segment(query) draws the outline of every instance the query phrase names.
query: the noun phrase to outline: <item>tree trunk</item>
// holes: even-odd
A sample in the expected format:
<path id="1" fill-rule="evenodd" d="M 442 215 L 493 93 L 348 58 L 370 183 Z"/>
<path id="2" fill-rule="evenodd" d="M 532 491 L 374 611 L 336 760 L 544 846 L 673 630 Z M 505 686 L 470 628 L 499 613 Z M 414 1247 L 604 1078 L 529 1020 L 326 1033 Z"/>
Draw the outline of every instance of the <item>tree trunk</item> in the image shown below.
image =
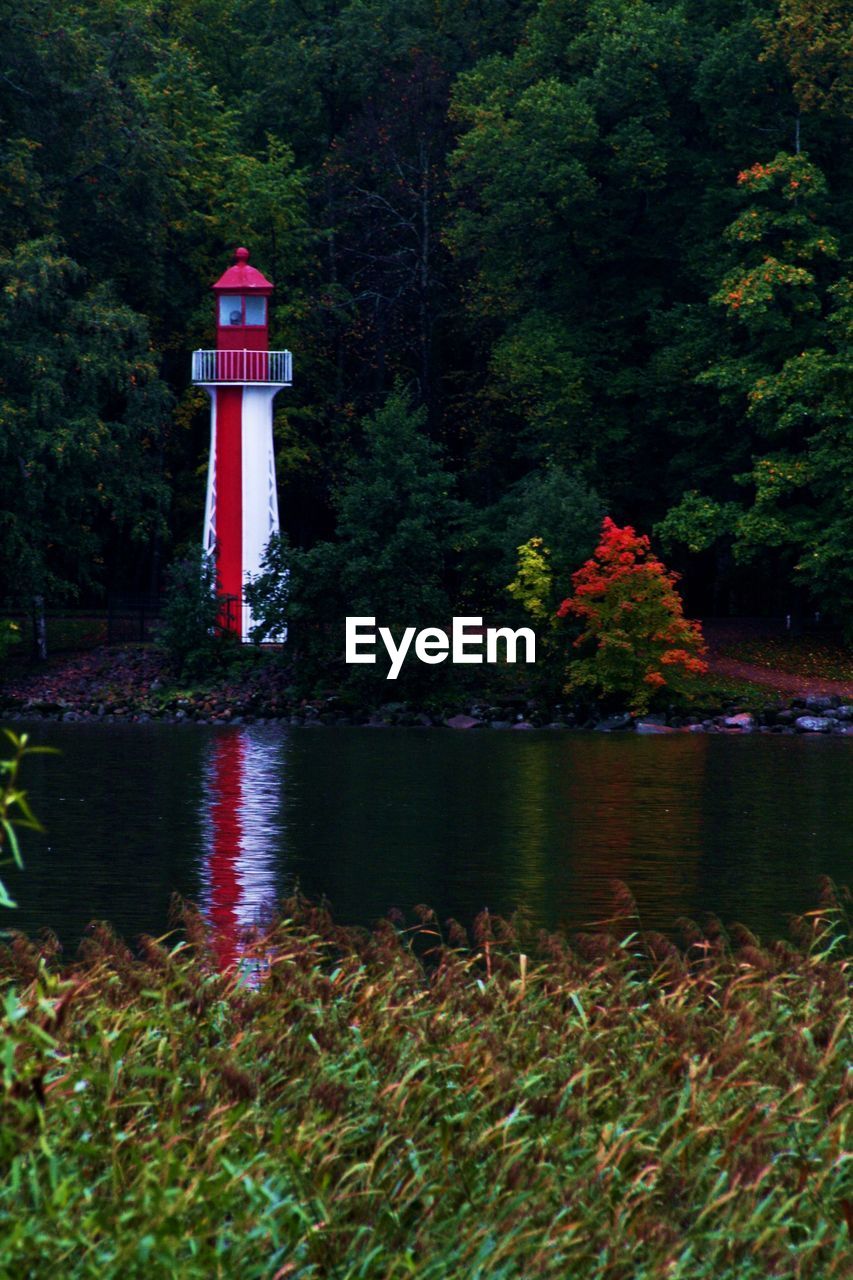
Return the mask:
<path id="1" fill-rule="evenodd" d="M 44 601 L 43 595 L 34 595 L 33 600 L 33 632 L 34 652 L 37 659 L 41 661 L 47 661 L 47 634 Z"/>

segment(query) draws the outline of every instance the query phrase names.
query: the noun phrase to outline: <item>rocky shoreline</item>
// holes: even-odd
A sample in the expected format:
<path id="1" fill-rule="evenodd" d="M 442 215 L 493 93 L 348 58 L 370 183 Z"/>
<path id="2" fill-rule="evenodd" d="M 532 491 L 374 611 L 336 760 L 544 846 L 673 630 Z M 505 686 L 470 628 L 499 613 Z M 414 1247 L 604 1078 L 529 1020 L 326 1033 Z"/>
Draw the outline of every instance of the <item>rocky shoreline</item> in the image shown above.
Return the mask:
<path id="1" fill-rule="evenodd" d="M 751 711 L 737 705 L 691 712 L 682 708 L 636 716 L 625 714 L 607 715 L 595 709 L 545 705 L 538 701 L 519 698 L 496 704 L 472 703 L 461 709 L 424 710 L 409 702 L 391 702 L 374 709 L 354 709 L 350 703 L 333 695 L 317 699 L 268 703 L 256 694 L 238 700 L 206 694 L 197 696 L 126 702 L 36 698 L 23 701 L 0 697 L 0 717 L 8 722 L 51 721 L 112 724 L 164 723 L 209 725 L 278 724 L 308 728 L 355 726 L 370 728 L 448 728 L 452 730 L 630 732 L 641 734 L 700 733 L 740 735 L 753 733 L 853 735 L 853 703 L 845 703 L 836 695 L 817 695 L 770 703 Z"/>
<path id="2" fill-rule="evenodd" d="M 771 693 L 745 704 L 674 706 L 642 716 L 616 714 L 592 703 L 558 703 L 514 689 L 476 698 L 468 691 L 437 693 L 371 705 L 351 693 L 329 690 L 310 698 L 297 696 L 290 671 L 277 664 L 256 664 L 201 688 L 177 687 L 162 653 L 148 646 L 129 646 L 119 649 L 100 649 L 37 669 L 22 670 L 16 678 L 9 672 L 0 688 L 0 718 L 8 722 L 52 721 L 115 724 L 159 723 L 225 725 L 277 723 L 309 728 L 336 726 L 443 728 L 459 731 L 561 731 L 662 733 L 760 733 L 853 736 L 853 688 L 848 696 L 820 693 L 785 696 Z"/>

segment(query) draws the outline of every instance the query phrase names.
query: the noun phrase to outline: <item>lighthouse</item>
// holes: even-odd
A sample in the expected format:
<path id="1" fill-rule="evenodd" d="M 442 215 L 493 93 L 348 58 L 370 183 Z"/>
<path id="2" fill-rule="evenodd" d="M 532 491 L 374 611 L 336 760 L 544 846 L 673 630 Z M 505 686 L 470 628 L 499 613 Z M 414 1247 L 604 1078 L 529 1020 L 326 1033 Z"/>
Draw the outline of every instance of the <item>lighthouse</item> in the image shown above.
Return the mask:
<path id="1" fill-rule="evenodd" d="M 279 521 L 273 443 L 273 400 L 280 389 L 292 383 L 292 359 L 290 351 L 269 351 L 268 310 L 273 284 L 249 262 L 249 251 L 238 247 L 232 264 L 212 287 L 216 302 L 216 350 L 196 350 L 192 357 L 192 382 L 208 391 L 211 402 L 211 436 L 203 537 L 203 550 L 215 556 L 221 603 L 220 624 L 245 641 L 254 622 L 243 597 L 244 584 L 261 571 L 261 560 L 271 536 L 279 531 Z"/>

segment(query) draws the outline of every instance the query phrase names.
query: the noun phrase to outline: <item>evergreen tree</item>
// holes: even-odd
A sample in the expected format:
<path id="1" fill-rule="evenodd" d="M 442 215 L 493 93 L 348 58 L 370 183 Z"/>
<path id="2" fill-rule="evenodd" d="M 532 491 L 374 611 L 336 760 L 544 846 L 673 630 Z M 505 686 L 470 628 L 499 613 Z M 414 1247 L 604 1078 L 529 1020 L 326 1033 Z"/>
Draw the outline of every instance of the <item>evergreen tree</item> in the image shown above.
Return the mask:
<path id="1" fill-rule="evenodd" d="M 83 268 L 66 255 L 55 240 L 21 242 L 14 253 L 0 255 L 0 577 L 7 595 L 69 598 L 84 588 L 102 587 L 108 578 L 108 556 L 118 534 L 126 547 L 146 542 L 155 534 L 164 532 L 168 493 L 158 461 L 170 406 L 169 392 L 158 376 L 143 318 L 116 300 L 110 286 L 90 282 Z"/>

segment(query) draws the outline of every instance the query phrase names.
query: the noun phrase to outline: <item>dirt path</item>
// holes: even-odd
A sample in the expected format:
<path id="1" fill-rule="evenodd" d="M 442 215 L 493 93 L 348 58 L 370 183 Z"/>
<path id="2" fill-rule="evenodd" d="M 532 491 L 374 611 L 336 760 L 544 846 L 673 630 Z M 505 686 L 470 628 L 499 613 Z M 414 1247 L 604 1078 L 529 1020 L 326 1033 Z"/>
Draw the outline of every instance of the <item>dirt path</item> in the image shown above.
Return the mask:
<path id="1" fill-rule="evenodd" d="M 842 681 L 817 677 L 808 677 L 716 655 L 712 651 L 707 658 L 711 674 L 726 678 L 743 680 L 762 685 L 789 696 L 822 695 L 836 695 L 853 699 L 853 681 Z"/>

